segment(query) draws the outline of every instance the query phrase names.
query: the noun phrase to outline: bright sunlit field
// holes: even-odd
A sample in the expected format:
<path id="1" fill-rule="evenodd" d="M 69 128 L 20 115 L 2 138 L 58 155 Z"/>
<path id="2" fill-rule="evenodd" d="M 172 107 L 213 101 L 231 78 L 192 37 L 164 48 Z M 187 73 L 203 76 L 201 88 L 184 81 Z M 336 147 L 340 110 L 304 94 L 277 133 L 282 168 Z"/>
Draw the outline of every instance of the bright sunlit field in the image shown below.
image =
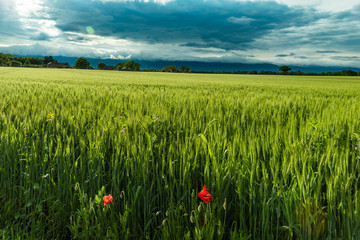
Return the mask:
<path id="1" fill-rule="evenodd" d="M 323 77 L 153 73 L 86 70 L 73 70 L 10 68 L 0 68 L 0 238 L 9 239 L 252 239 L 356 239 L 360 233 L 360 77 Z M 207 204 L 198 195 L 205 184 L 213 200 Z M 111 201 L 102 197 L 109 195 L 113 197 Z"/>

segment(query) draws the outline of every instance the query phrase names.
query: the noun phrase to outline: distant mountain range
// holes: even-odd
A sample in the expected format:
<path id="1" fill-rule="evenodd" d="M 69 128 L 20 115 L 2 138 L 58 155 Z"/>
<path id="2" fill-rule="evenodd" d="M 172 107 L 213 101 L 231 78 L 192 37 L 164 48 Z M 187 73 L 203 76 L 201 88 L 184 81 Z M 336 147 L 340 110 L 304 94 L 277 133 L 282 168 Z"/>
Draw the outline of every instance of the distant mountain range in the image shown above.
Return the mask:
<path id="1" fill-rule="evenodd" d="M 163 61 L 165 60 L 153 61 L 140 60 L 132 59 L 141 64 L 141 69 L 153 69 L 160 70 L 165 66 L 169 66 L 173 65 L 180 69 L 181 66 L 185 66 L 190 68 L 194 71 L 222 72 L 247 71 L 273 71 L 278 72 L 280 66 L 274 64 L 264 63 L 251 64 L 243 63 L 235 63 L 213 62 L 182 61 Z M 344 70 L 352 70 L 360 73 L 360 68 L 346 67 L 313 66 L 300 66 L 288 65 L 293 71 L 310 72 L 316 73 L 327 72 L 336 72 Z M 118 63 L 127 61 L 129 60 L 111 59 L 103 59 L 87 58 L 92 66 L 95 68 L 99 62 L 104 62 L 108 66 L 114 66 Z M 67 63 L 72 66 L 76 61 L 77 57 L 53 56 L 58 62 Z M 43 56 L 33 56 L 36 57 L 43 58 Z"/>

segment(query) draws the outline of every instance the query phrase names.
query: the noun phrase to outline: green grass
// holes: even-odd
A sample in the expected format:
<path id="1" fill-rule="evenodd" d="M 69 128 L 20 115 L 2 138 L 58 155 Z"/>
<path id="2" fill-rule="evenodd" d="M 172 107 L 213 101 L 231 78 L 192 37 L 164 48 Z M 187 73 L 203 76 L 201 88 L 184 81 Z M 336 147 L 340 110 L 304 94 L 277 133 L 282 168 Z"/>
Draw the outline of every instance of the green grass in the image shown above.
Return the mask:
<path id="1" fill-rule="evenodd" d="M 257 239 L 354 239 L 360 235 L 360 147 L 360 77 L 325 77 L 177 74 L 105 71 L 10 68 L 0 68 L 0 236 L 4 239 Z M 202 189 L 205 184 L 215 200 L 209 204 L 203 204 L 197 195 Z M 113 202 L 104 207 L 101 199 L 104 194 L 113 195 Z"/>

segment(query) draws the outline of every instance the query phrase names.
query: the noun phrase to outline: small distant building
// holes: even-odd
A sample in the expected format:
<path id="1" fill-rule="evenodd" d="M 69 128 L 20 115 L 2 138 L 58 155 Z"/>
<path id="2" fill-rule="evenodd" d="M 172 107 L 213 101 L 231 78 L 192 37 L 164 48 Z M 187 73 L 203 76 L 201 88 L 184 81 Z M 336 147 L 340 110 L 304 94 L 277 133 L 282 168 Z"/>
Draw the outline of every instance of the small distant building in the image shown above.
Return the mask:
<path id="1" fill-rule="evenodd" d="M 69 68 L 71 67 L 67 64 L 69 63 L 53 63 L 51 62 L 47 64 L 47 68 Z"/>
<path id="2" fill-rule="evenodd" d="M 104 66 L 103 70 L 113 70 L 116 68 L 113 66 Z"/>

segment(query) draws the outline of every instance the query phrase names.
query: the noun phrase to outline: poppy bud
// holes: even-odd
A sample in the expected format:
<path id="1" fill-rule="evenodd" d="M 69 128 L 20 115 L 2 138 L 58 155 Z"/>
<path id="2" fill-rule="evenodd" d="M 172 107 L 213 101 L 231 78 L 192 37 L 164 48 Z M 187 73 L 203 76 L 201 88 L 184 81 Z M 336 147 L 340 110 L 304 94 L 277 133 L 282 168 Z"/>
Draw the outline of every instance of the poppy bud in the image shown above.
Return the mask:
<path id="1" fill-rule="evenodd" d="M 167 221 L 167 219 L 164 219 L 162 223 L 163 227 L 166 223 Z"/>
<path id="2" fill-rule="evenodd" d="M 193 223 L 194 223 L 194 220 L 193 213 L 195 213 L 195 210 L 193 210 L 191 211 L 190 222 Z"/>
<path id="3" fill-rule="evenodd" d="M 226 199 L 227 201 L 226 197 L 223 205 L 224 210 L 226 211 L 226 206 L 227 204 Z"/>
<path id="4" fill-rule="evenodd" d="M 200 203 L 198 207 L 198 211 L 200 212 L 201 211 L 202 203 Z"/>
<path id="5" fill-rule="evenodd" d="M 160 211 L 159 210 L 156 214 L 157 217 L 159 215 L 163 212 Z"/>

